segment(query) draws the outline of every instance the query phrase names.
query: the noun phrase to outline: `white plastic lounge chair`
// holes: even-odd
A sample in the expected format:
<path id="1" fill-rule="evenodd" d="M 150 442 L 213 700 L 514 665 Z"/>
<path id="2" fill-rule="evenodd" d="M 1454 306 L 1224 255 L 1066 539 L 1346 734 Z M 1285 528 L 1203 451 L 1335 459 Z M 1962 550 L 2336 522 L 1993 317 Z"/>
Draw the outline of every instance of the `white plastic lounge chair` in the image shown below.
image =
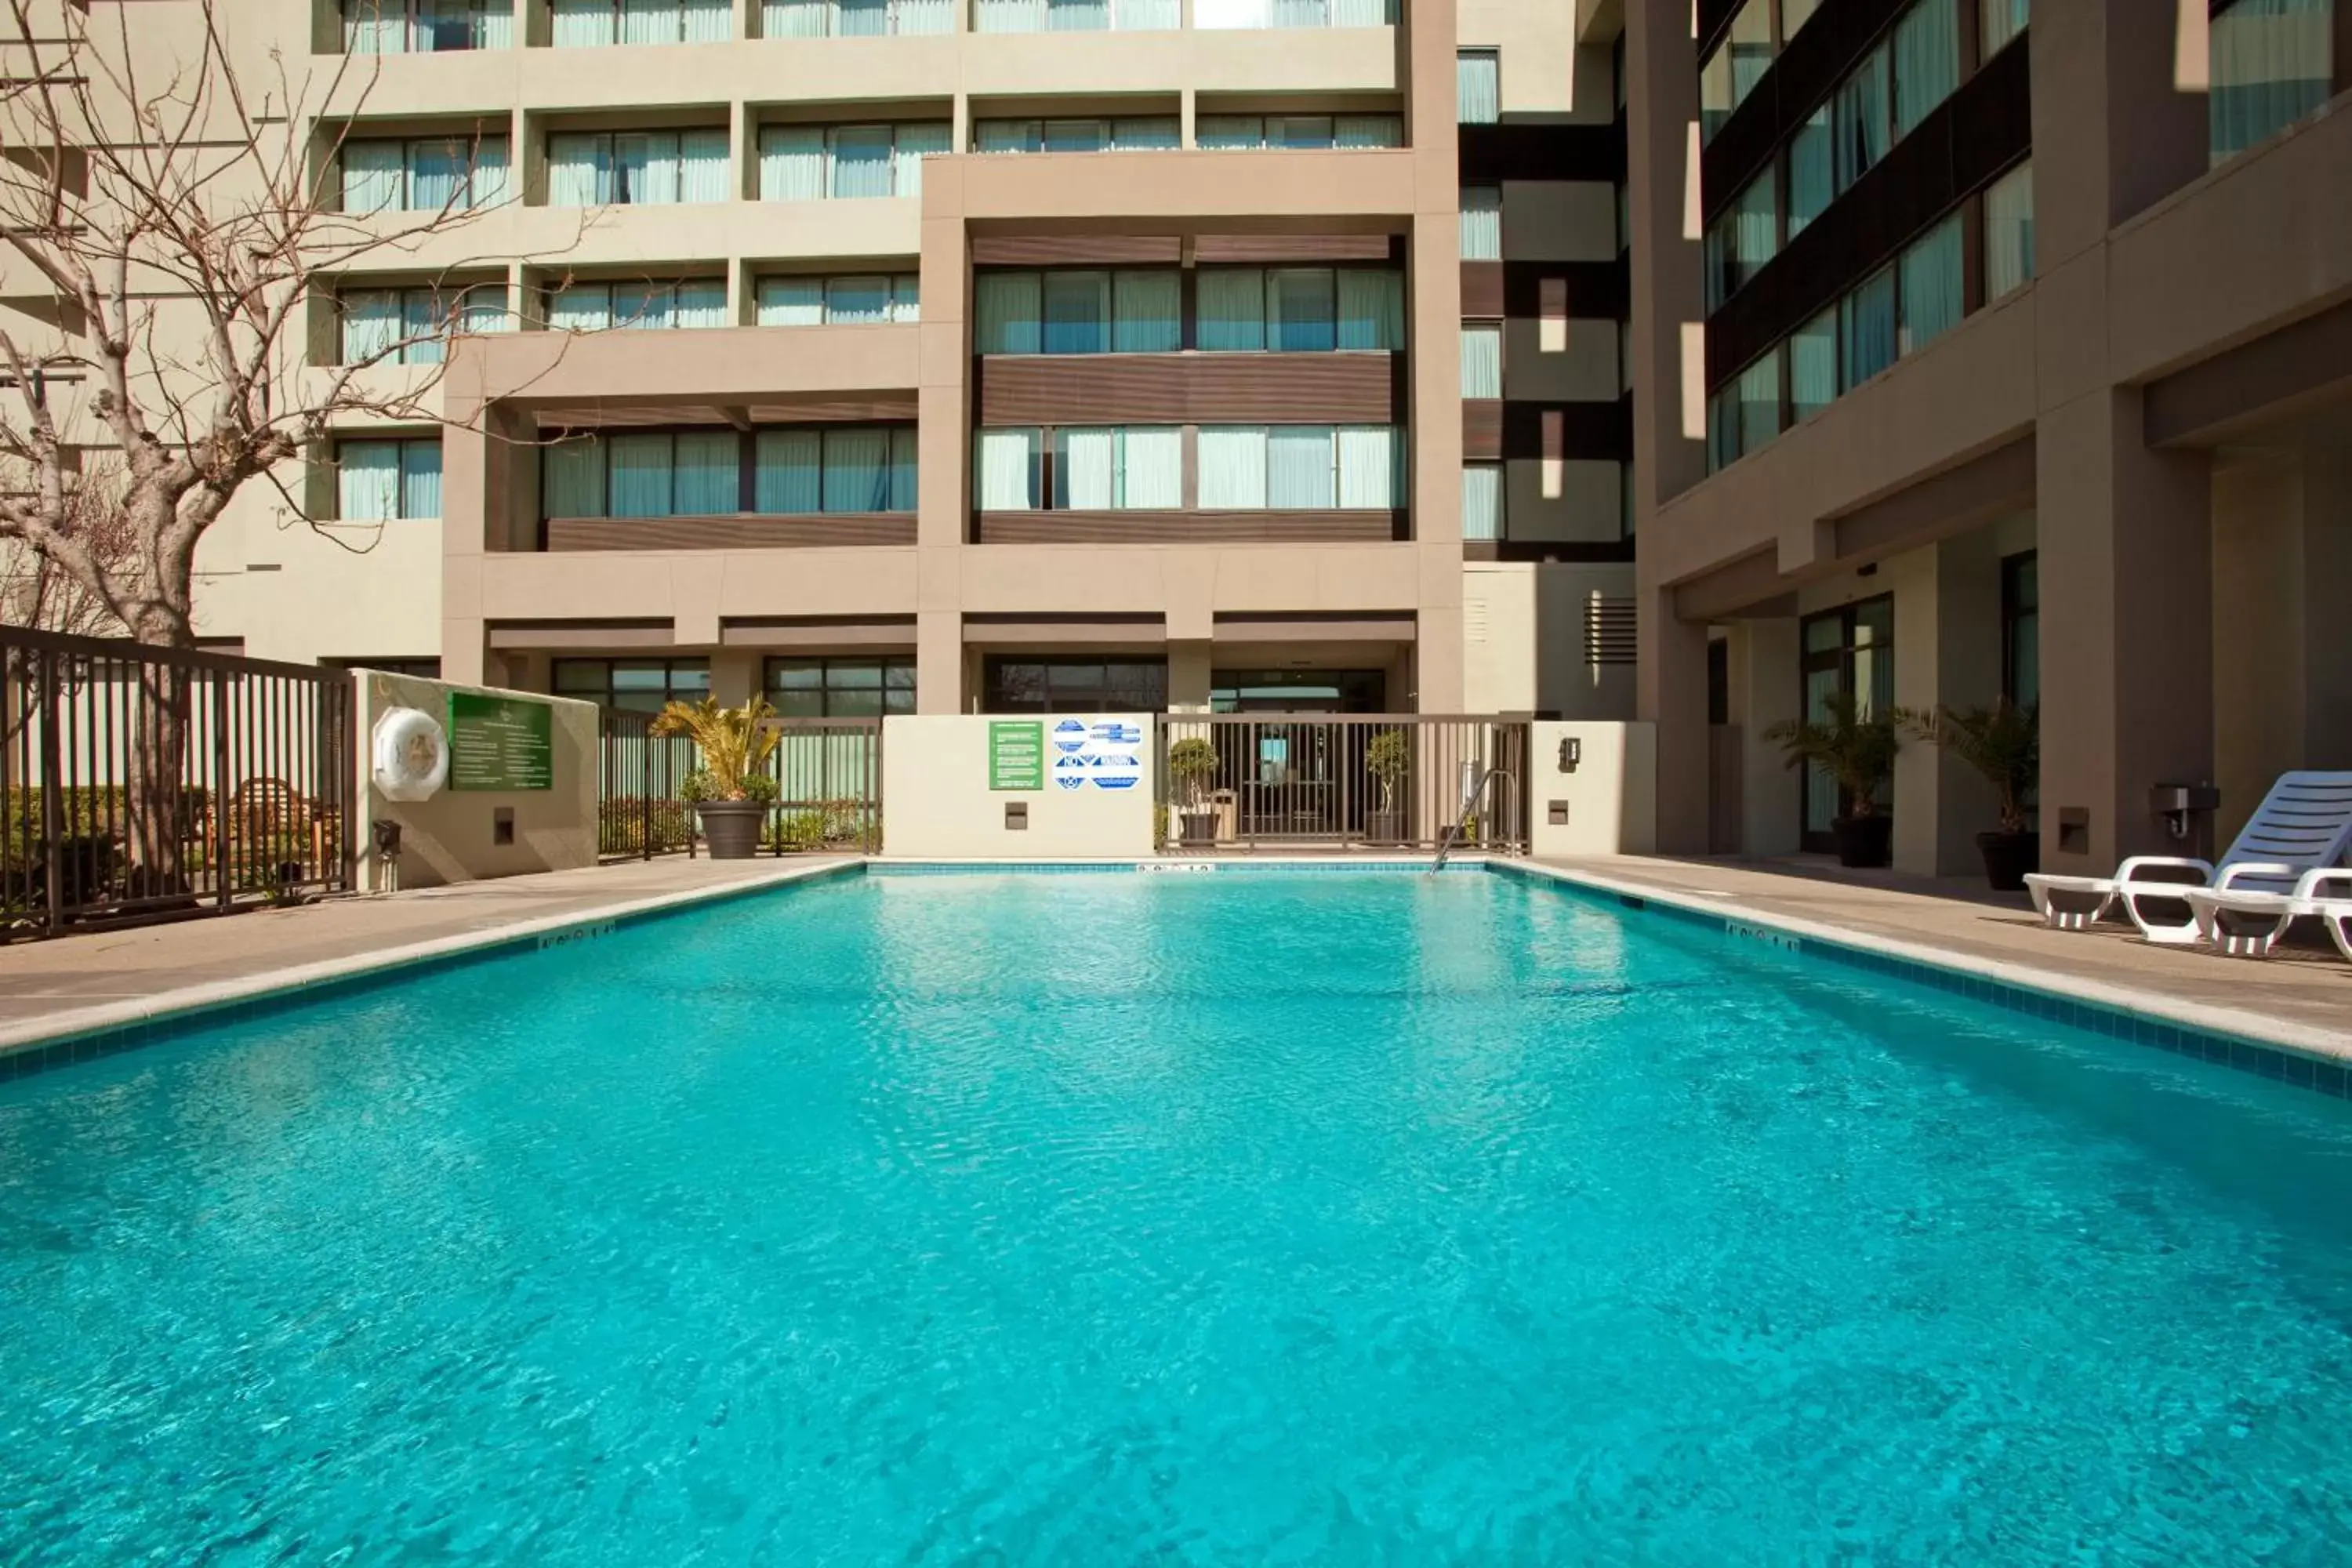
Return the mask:
<path id="1" fill-rule="evenodd" d="M 2352 773 L 2298 771 L 2282 774 L 2218 865 L 2192 858 L 2144 856 L 2126 858 L 2111 879 L 2033 873 L 2025 879 L 2035 909 L 2053 930 L 2083 930 L 2100 920 L 2118 902 L 2147 941 L 2185 946 L 2201 937 L 2193 910 L 2183 918 L 2170 916 L 2171 909 L 2185 909 L 2189 888 L 2290 894 L 2305 873 L 2341 866 L 2352 846 Z"/>
<path id="2" fill-rule="evenodd" d="M 2191 889 L 2180 895 L 2190 908 L 2200 937 L 2230 956 L 2265 958 L 2296 919 L 2312 916 L 2325 921 L 2339 949 L 2352 959 L 2352 868 L 2338 868 L 2310 872 L 2300 879 L 2293 891 L 2284 893 L 2242 889 Z"/>

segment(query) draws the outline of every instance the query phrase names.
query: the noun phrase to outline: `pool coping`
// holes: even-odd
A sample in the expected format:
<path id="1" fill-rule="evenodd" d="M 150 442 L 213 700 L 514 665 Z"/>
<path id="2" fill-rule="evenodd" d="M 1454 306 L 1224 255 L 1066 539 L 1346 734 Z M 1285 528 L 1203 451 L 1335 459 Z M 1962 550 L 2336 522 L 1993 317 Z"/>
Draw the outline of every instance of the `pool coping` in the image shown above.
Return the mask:
<path id="1" fill-rule="evenodd" d="M 366 989 L 399 977 L 449 968 L 502 955 L 509 949 L 548 947 L 608 934 L 616 930 L 800 883 L 863 870 L 864 857 L 845 857 L 815 865 L 788 864 L 772 872 L 442 936 L 395 946 L 61 1012 L 0 1026 L 0 1081 L 140 1046 L 171 1029 L 309 1003 L 329 995 Z"/>
<path id="2" fill-rule="evenodd" d="M 1640 910 L 1653 910 L 1744 938 L 1905 979 L 2021 1013 L 2305 1087 L 2339 1098 L 2352 1098 L 2352 1035 L 2240 1010 L 2215 1008 L 2011 961 L 1985 958 L 1617 878 L 1587 866 L 1563 867 L 1517 859 L 1490 861 L 1497 873 L 1558 883 Z"/>

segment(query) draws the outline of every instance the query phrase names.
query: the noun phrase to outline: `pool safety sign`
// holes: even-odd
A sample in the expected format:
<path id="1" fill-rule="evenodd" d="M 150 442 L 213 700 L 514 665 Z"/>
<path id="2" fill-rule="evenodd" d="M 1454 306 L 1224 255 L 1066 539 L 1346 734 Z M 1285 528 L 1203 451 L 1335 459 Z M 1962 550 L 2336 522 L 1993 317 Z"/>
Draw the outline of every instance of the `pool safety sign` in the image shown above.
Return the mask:
<path id="1" fill-rule="evenodd" d="M 1143 777 L 1143 731 L 1139 724 L 1120 719 L 1092 720 L 1067 718 L 1057 721 L 1051 732 L 1053 780 L 1065 792 L 1091 787 L 1110 792 L 1138 789 Z"/>
<path id="2" fill-rule="evenodd" d="M 1044 722 L 1033 721 L 991 721 L 988 727 L 989 787 L 993 792 L 1040 792 L 1045 787 Z"/>
<path id="3" fill-rule="evenodd" d="M 446 787 L 454 791 L 543 791 L 552 789 L 552 708 L 549 704 L 451 689 L 447 696 L 447 730 L 450 757 Z"/>

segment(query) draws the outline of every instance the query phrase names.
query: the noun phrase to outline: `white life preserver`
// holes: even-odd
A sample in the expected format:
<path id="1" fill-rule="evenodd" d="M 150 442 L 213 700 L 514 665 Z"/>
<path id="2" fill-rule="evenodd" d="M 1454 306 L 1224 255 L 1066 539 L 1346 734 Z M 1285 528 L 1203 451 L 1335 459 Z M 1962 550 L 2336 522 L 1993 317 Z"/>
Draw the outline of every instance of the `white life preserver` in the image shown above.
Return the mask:
<path id="1" fill-rule="evenodd" d="M 408 802 L 426 800 L 438 792 L 446 781 L 450 760 L 449 748 L 441 726 L 427 713 L 412 708 L 394 707 L 383 712 L 373 731 L 373 784 L 389 800 Z"/>

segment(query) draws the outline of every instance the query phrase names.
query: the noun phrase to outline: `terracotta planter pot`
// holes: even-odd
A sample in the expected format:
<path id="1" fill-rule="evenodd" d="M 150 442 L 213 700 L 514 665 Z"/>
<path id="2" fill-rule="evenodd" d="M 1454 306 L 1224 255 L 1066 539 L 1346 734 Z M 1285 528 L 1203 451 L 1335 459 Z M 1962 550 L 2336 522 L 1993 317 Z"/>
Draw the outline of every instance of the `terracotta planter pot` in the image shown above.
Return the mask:
<path id="1" fill-rule="evenodd" d="M 697 810 L 711 859 L 739 859 L 753 858 L 758 850 L 761 830 L 769 808 L 766 803 L 752 801 L 710 801 L 697 803 Z"/>
<path id="2" fill-rule="evenodd" d="M 2011 833 L 1990 830 L 1976 836 L 1976 842 L 1984 858 L 1990 887 L 1997 891 L 2023 891 L 2025 875 L 2039 869 L 2039 835 L 2030 832 Z"/>
<path id="3" fill-rule="evenodd" d="M 1849 868 L 1864 868 L 1886 867 L 1891 861 L 1892 817 L 1882 813 L 1862 817 L 1841 818 L 1833 824 L 1832 833 L 1840 865 Z"/>

